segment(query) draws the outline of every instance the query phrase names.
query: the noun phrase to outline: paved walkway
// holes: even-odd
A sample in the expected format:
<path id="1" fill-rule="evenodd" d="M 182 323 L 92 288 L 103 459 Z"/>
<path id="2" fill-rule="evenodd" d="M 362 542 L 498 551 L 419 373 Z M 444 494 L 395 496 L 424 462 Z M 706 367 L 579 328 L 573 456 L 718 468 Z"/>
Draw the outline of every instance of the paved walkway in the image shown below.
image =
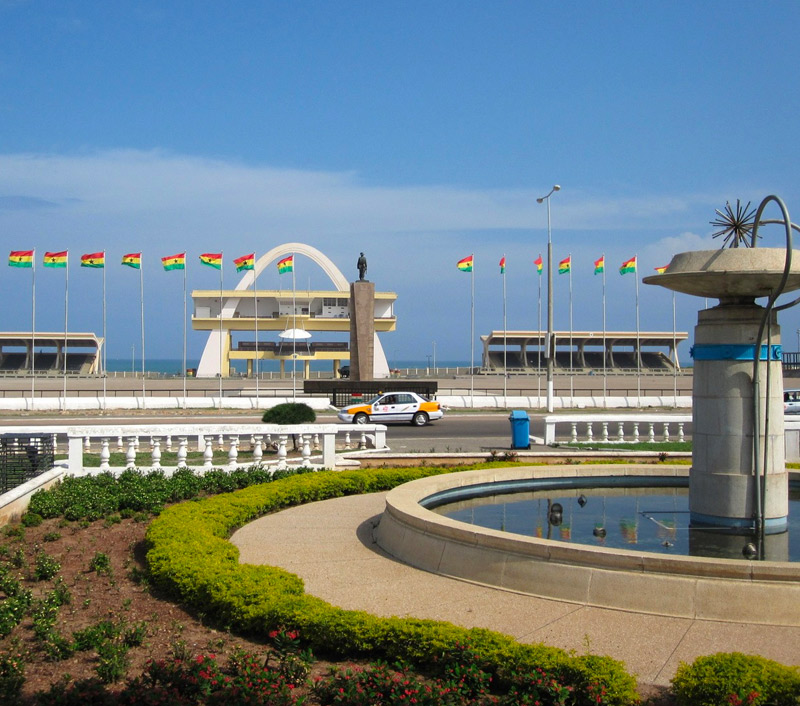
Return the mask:
<path id="1" fill-rule="evenodd" d="M 307 592 L 345 609 L 363 610 L 381 616 L 409 616 L 447 621 L 466 627 L 482 627 L 505 633 L 524 643 L 543 643 L 582 653 L 606 654 L 623 661 L 642 683 L 667 685 L 681 661 L 691 662 L 698 656 L 725 650 L 759 654 L 786 664 L 800 664 L 800 627 L 763 626 L 746 622 L 746 608 L 742 610 L 743 623 L 725 623 L 648 615 L 590 607 L 528 596 L 439 576 L 407 566 L 387 556 L 373 541 L 373 530 L 383 510 L 385 493 L 335 499 L 304 505 L 260 518 L 236 532 L 231 540 L 239 547 L 242 562 L 279 566 L 303 578 Z"/>

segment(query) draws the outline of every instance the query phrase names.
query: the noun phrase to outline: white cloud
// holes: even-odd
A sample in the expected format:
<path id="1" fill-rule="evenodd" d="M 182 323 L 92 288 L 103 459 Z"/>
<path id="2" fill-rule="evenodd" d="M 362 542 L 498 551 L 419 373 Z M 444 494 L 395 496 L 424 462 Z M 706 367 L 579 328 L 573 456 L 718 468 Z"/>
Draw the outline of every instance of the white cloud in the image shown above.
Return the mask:
<path id="1" fill-rule="evenodd" d="M 151 231 L 161 243 L 165 233 L 189 229 L 195 234 L 218 238 L 219 232 L 238 233 L 284 232 L 294 237 L 329 235 L 545 228 L 547 211 L 535 201 L 537 193 L 524 189 L 480 189 L 443 185 L 391 187 L 365 184 L 352 172 L 305 171 L 243 164 L 164 153 L 120 150 L 86 155 L 0 155 L 0 196 L 59 203 L 63 207 L 52 215 L 66 225 L 91 218 L 108 228 L 136 229 L 143 239 Z M 689 196 L 600 198 L 561 192 L 557 206 L 558 227 L 576 229 L 629 229 L 643 227 L 680 227 L 700 203 L 707 208 L 707 199 Z"/>

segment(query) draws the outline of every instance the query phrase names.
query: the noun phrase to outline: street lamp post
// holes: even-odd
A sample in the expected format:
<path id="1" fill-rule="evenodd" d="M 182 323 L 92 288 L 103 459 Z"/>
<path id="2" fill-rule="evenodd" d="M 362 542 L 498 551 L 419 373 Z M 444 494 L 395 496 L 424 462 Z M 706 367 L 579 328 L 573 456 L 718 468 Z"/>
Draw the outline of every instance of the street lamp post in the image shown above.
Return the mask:
<path id="1" fill-rule="evenodd" d="M 548 284 L 547 301 L 547 334 L 545 344 L 545 348 L 547 379 L 547 387 L 546 396 L 548 413 L 553 412 L 553 394 L 554 390 L 553 375 L 554 366 L 553 325 L 553 268 L 550 209 L 550 198 L 554 192 L 559 191 L 561 187 L 555 184 L 545 197 L 537 198 L 537 203 L 547 203 L 547 280 Z"/>

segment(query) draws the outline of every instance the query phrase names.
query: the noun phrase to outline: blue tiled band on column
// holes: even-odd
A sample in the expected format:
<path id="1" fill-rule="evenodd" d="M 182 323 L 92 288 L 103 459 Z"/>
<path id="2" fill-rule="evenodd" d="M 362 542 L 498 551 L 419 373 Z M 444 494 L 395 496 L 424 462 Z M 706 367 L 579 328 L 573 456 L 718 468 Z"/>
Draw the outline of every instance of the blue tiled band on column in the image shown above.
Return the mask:
<path id="1" fill-rule="evenodd" d="M 695 360 L 721 360 L 754 361 L 756 345 L 750 344 L 697 344 L 690 349 L 690 356 Z M 762 345 L 759 360 L 782 361 L 782 345 Z"/>

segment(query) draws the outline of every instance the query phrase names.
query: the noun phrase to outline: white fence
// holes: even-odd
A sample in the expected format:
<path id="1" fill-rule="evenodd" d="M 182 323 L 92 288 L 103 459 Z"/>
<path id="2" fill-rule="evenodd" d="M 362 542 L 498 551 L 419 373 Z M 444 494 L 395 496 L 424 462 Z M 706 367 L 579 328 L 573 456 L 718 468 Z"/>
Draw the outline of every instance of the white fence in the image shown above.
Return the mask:
<path id="1" fill-rule="evenodd" d="M 692 414 L 676 414 L 633 413 L 629 414 L 579 414 L 549 415 L 545 417 L 545 445 L 552 445 L 558 442 L 585 443 L 664 442 L 685 440 L 684 426 L 692 421 Z"/>
<path id="2" fill-rule="evenodd" d="M 48 426 L 0 427 L 1 434 L 16 434 L 53 435 L 54 441 L 66 435 L 68 443 L 68 472 L 75 474 L 84 473 L 84 454 L 94 448 L 100 451 L 100 471 L 111 470 L 110 457 L 112 450 L 126 453 L 125 468 L 136 467 L 136 453 L 143 447 L 150 448 L 151 468 L 161 469 L 162 452 L 177 450 L 177 468 L 186 468 L 190 444 L 203 454 L 202 468 L 213 468 L 214 448 L 227 450 L 227 467 L 233 469 L 239 466 L 239 445 L 244 442 L 249 443 L 252 450 L 252 459 L 248 464 L 274 465 L 279 469 L 285 469 L 291 465 L 324 469 L 335 469 L 337 447 L 344 451 L 371 448 L 378 450 L 386 450 L 386 426 L 378 424 L 352 425 L 328 424 L 277 425 L 237 425 L 233 424 L 181 425 L 160 425 L 80 426 L 60 427 Z M 287 447 L 291 439 L 297 439 L 301 450 L 299 457 L 289 458 Z M 277 447 L 276 457 L 265 458 L 263 454 L 267 445 Z"/>

